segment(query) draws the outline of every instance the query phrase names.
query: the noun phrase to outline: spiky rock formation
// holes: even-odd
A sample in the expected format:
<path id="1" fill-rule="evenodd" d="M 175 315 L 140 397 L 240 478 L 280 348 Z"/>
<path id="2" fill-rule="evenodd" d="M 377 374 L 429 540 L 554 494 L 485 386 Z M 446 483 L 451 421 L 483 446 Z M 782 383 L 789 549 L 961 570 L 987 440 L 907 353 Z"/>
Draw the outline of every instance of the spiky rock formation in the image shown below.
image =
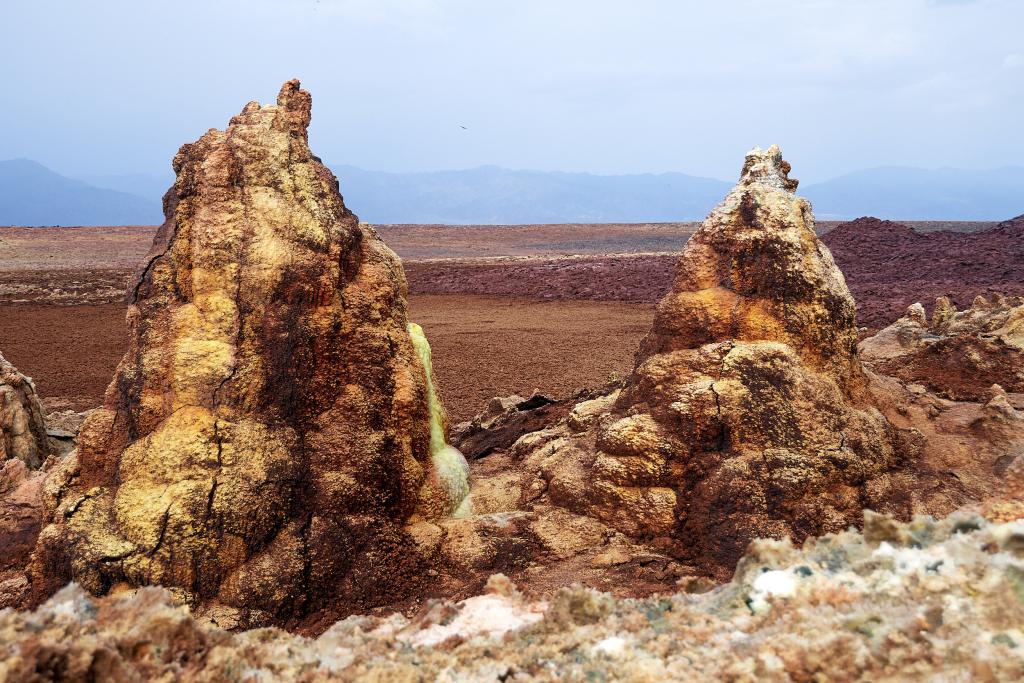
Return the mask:
<path id="1" fill-rule="evenodd" d="M 920 302 L 907 308 L 907 315 L 860 344 L 861 356 L 878 371 L 909 382 L 921 384 L 954 400 L 986 401 L 992 384 L 998 384 L 1007 392 L 1024 392 L 1024 298 L 996 295 L 991 300 L 979 295 L 968 309 L 959 312 L 946 296 L 936 299 L 931 322 Z"/>
<path id="2" fill-rule="evenodd" d="M 48 455 L 54 451 L 46 432 L 43 414 L 43 410 L 31 379 L 23 375 L 0 354 L 0 467 L 4 461 L 13 458 L 20 460 L 30 469 L 38 469 Z"/>
<path id="3" fill-rule="evenodd" d="M 225 130 L 212 130 L 180 150 L 172 163 L 178 179 L 165 197 L 165 218 L 147 263 L 130 292 L 129 347 L 108 390 L 104 407 L 92 414 L 81 430 L 79 451 L 50 476 L 45 494 L 51 523 L 41 534 L 32 571 L 34 595 L 41 600 L 72 578 L 97 595 L 122 585 L 160 584 L 171 588 L 182 601 L 202 605 L 222 621 L 240 625 L 282 621 L 331 603 L 371 604 L 418 580 L 419 564 L 402 524 L 419 509 L 447 513 L 459 502 L 434 499 L 452 486 L 423 486 L 432 473 L 427 379 L 407 329 L 404 274 L 399 259 L 344 206 L 336 178 L 308 149 L 311 96 L 292 80 L 282 87 L 276 105 L 247 104 Z"/>
<path id="4" fill-rule="evenodd" d="M 855 304 L 827 248 L 816 238 L 810 204 L 793 194 L 798 182 L 788 177 L 790 167 L 776 147 L 749 152 L 738 184 L 704 222 L 683 250 L 672 291 L 659 303 L 652 330 L 640 346 L 635 367 L 611 409 L 597 417 L 592 448 L 584 438 L 552 470 L 549 491 L 552 501 L 601 519 L 632 535 L 674 537 L 704 561 L 730 570 L 752 537 L 790 537 L 800 540 L 810 535 L 842 530 L 857 522 L 865 506 L 907 513 L 909 507 L 888 499 L 885 487 L 871 487 L 871 478 L 899 464 L 903 450 L 896 430 L 867 400 L 866 382 L 856 356 Z"/>

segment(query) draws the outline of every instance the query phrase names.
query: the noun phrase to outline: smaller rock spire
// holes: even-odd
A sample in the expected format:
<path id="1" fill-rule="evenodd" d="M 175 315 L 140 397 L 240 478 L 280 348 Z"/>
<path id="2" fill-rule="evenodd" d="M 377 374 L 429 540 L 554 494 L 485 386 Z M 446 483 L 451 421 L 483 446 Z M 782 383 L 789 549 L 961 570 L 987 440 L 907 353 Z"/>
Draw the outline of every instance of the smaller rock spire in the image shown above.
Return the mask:
<path id="1" fill-rule="evenodd" d="M 29 469 L 38 469 L 53 450 L 46 433 L 42 408 L 31 379 L 23 375 L 0 354 L 0 465 L 9 458 L 22 460 Z"/>
<path id="2" fill-rule="evenodd" d="M 311 110 L 312 98 L 308 91 L 301 89 L 299 79 L 291 79 L 282 85 L 277 98 L 277 106 L 286 113 L 286 120 L 293 133 L 301 133 L 303 136 L 311 121 Z"/>

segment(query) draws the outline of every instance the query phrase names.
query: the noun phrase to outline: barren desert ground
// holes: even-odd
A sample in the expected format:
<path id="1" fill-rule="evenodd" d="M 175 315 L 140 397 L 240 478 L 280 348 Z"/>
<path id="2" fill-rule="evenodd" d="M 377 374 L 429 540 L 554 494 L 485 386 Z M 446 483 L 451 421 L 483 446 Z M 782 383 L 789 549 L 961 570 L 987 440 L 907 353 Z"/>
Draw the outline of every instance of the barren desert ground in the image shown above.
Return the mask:
<path id="1" fill-rule="evenodd" d="M 453 423 L 472 417 L 494 396 L 538 391 L 559 398 L 580 387 L 602 385 L 611 375 L 628 371 L 638 344 L 649 327 L 654 304 L 669 287 L 677 254 L 697 225 L 692 223 L 625 225 L 477 226 L 402 225 L 377 227 L 388 244 L 403 258 L 410 285 L 411 318 L 423 326 L 432 345 L 439 386 Z M 156 229 L 150 226 L 90 228 L 0 228 L 0 346 L 11 362 L 35 379 L 50 409 L 84 410 L 98 405 L 125 347 L 124 284 L 144 259 Z M 863 286 L 858 302 L 876 327 L 911 302 L 875 303 L 884 297 L 876 277 Z M 918 232 L 945 230 L 970 233 L 990 226 L 986 223 L 909 223 Z M 858 292 L 858 274 L 846 272 L 851 288 Z M 830 232 L 837 224 L 823 221 L 818 231 Z"/>

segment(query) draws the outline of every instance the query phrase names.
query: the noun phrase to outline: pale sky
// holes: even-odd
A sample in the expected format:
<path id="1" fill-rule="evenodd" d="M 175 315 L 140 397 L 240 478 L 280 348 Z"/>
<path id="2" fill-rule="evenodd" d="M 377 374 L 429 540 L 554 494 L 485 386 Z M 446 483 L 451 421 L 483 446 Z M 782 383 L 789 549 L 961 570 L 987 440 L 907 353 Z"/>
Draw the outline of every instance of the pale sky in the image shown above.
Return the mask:
<path id="1" fill-rule="evenodd" d="M 979 168 L 1019 165 L 1024 154 L 1024 41 L 1024 2 L 1015 0 L 355 0 L 0 0 L 0 159 L 26 156 L 65 174 L 167 173 L 176 148 L 212 127 L 221 127 L 250 100 L 272 101 L 282 81 L 298 76 L 314 98 L 311 146 L 326 162 L 389 171 L 453 169 L 493 164 L 511 168 L 619 173 L 676 171 L 733 180 L 747 148 L 779 143 L 799 179 L 815 182 L 855 169 L 884 165 Z"/>

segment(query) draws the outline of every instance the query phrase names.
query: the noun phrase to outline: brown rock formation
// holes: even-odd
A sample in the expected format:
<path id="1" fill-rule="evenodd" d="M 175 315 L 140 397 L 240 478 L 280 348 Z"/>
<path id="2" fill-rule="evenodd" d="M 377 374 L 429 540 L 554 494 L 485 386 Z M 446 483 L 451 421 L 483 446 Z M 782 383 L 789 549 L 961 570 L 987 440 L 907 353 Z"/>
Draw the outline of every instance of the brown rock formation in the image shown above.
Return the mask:
<path id="1" fill-rule="evenodd" d="M 730 570 L 751 539 L 762 536 L 802 538 L 846 528 L 859 520 L 864 506 L 907 514 L 915 505 L 912 497 L 891 496 L 888 486 L 869 487 L 871 479 L 898 466 L 910 452 L 897 431 L 869 401 L 866 380 L 856 356 L 855 304 L 827 248 L 816 238 L 810 204 L 793 194 L 797 184 L 777 147 L 748 153 L 739 184 L 709 216 L 683 250 L 672 291 L 660 302 L 652 330 L 642 344 L 634 369 L 613 406 L 563 449 L 561 461 L 550 464 L 548 493 L 554 502 L 601 519 L 634 536 L 672 537 L 704 562 Z"/>
<path id="2" fill-rule="evenodd" d="M 990 300 L 979 295 L 968 309 L 960 311 L 944 296 L 936 300 L 931 321 L 927 320 L 924 309 L 919 303 L 909 307 L 904 317 L 860 344 L 861 356 L 880 372 L 908 382 L 922 384 L 948 398 L 956 400 L 985 401 L 993 384 L 998 384 L 1007 392 L 1024 393 L 1024 298 L 997 295 Z"/>
<path id="3" fill-rule="evenodd" d="M 24 569 L 29 562 L 42 523 L 42 491 L 45 474 L 40 470 L 30 471 L 22 460 L 12 458 L 0 464 L 0 556 L 0 609 L 8 607 L 21 607 L 28 595 L 29 585 Z"/>
<path id="4" fill-rule="evenodd" d="M 276 105 L 247 104 L 225 130 L 212 130 L 180 150 L 172 163 L 178 179 L 165 197 L 166 220 L 130 293 L 129 347 L 107 392 L 105 406 L 91 415 L 82 427 L 78 452 L 50 474 L 45 495 L 50 524 L 41 534 L 32 571 L 34 596 L 40 600 L 72 578 L 97 595 L 123 585 L 163 584 L 185 602 L 201 604 L 223 624 L 267 623 L 297 617 L 328 604 L 372 605 L 419 580 L 420 563 L 403 524 L 419 510 L 446 515 L 459 501 L 437 499 L 456 487 L 439 486 L 432 462 L 428 380 L 407 328 L 404 273 L 397 257 L 344 206 L 335 177 L 308 149 L 311 96 L 291 80 L 281 89 Z"/>
<path id="5" fill-rule="evenodd" d="M 983 231 L 972 233 L 947 231 L 917 232 L 903 224 L 866 217 L 841 224 L 822 237 L 847 279 L 858 304 L 858 323 L 876 329 L 891 324 L 914 301 L 931 301 L 943 295 L 961 307 L 967 307 L 978 294 L 990 297 L 998 293 L 1024 296 L 1024 216 L 1020 216 Z"/>
<path id="6" fill-rule="evenodd" d="M 49 454 L 53 453 L 54 449 L 47 435 L 43 417 L 43 410 L 31 379 L 23 375 L 0 354 L 0 467 L 7 460 L 12 458 L 20 460 L 30 469 L 38 469 Z"/>

